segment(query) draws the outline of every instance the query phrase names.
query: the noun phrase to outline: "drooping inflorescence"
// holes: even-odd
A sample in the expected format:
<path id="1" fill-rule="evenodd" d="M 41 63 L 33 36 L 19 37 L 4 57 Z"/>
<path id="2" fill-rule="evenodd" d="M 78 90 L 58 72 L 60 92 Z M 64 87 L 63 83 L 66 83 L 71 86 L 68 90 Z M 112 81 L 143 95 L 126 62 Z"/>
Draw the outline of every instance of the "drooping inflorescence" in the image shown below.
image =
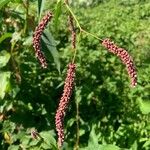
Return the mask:
<path id="1" fill-rule="evenodd" d="M 131 57 L 125 49 L 121 48 L 120 48 L 109 39 L 105 39 L 102 41 L 102 45 L 106 48 L 112 53 L 113 53 L 118 56 L 121 60 L 126 66 L 129 76 L 131 80 L 131 84 L 134 88 L 137 84 L 137 75 L 135 67 L 133 61 L 132 57 Z"/>
<path id="2" fill-rule="evenodd" d="M 41 36 L 43 32 L 43 31 L 48 23 L 51 19 L 53 15 L 52 14 L 51 12 L 48 12 L 42 19 L 38 26 L 37 26 L 33 35 L 33 48 L 34 46 L 36 56 L 40 62 L 42 67 L 45 68 L 47 68 L 47 63 L 44 55 L 41 50 L 40 39 L 41 41 Z"/>
<path id="3" fill-rule="evenodd" d="M 71 33 L 71 37 L 72 47 L 74 50 L 76 47 L 76 33 L 73 21 L 73 19 L 72 15 L 69 15 L 68 17 L 69 29 Z"/>
<path id="4" fill-rule="evenodd" d="M 64 134 L 63 123 L 65 115 L 66 110 L 68 106 L 69 102 L 72 92 L 74 84 L 75 72 L 75 68 L 76 68 L 75 64 L 72 64 L 72 63 L 68 65 L 67 76 L 65 80 L 65 83 L 63 93 L 59 103 L 58 109 L 57 109 L 55 117 L 55 121 L 56 129 L 58 137 L 58 141 L 57 143 L 59 148 L 61 147 L 64 141 Z"/>

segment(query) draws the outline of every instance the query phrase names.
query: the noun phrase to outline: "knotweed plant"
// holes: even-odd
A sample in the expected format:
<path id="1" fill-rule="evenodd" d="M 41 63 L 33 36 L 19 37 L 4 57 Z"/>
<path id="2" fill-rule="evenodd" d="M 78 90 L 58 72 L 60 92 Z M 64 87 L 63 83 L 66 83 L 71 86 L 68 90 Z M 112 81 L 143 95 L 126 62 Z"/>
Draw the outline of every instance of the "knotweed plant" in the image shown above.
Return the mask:
<path id="1" fill-rule="evenodd" d="M 79 33 L 85 34 L 93 37 L 100 41 L 103 46 L 110 52 L 114 54 L 120 58 L 122 62 L 122 63 L 126 65 L 127 71 L 131 81 L 131 84 L 134 88 L 137 84 L 137 75 L 134 63 L 132 58 L 129 54 L 125 49 L 121 48 L 115 44 L 109 39 L 107 38 L 103 40 L 101 39 L 96 35 L 88 32 L 81 28 L 81 27 L 76 17 L 72 11 L 68 4 L 68 0 L 64 1 L 66 7 L 69 12 L 68 20 L 69 24 L 69 29 L 71 33 L 71 43 L 72 47 L 74 50 L 74 55 L 72 61 L 68 64 L 68 68 L 64 86 L 63 92 L 58 105 L 55 116 L 55 122 L 58 140 L 57 141 L 58 148 L 61 149 L 62 146 L 65 138 L 64 131 L 64 119 L 70 100 L 74 85 L 75 71 L 76 69 L 75 60 L 77 48 L 76 41 L 77 34 L 75 30 L 75 26 L 79 29 Z M 43 68 L 47 68 L 47 63 L 44 55 L 41 50 L 41 41 L 40 43 L 42 33 L 46 26 L 53 16 L 51 12 L 48 12 L 43 18 L 39 24 L 36 28 L 33 37 L 33 46 L 35 50 L 35 54 L 39 61 L 40 61 L 41 65 Z M 32 131 L 32 136 L 33 138 L 37 138 L 38 136 L 37 132 Z M 77 138 L 79 142 L 79 133 Z M 77 24 L 74 24 L 74 20 L 75 22 Z"/>

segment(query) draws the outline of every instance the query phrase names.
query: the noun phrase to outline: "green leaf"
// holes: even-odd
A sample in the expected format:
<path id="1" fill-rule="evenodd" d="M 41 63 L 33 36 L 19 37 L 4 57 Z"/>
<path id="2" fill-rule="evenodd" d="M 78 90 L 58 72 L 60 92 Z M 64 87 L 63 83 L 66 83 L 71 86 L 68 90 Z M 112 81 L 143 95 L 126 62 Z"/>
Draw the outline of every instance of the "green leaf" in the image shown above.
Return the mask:
<path id="1" fill-rule="evenodd" d="M 1 0 L 0 3 L 0 9 L 2 9 L 2 7 L 3 7 L 12 0 Z"/>
<path id="2" fill-rule="evenodd" d="M 1 73 L 0 74 L 0 98 L 3 99 L 7 91 L 7 87 L 8 87 L 11 73 L 9 72 L 3 72 Z"/>
<path id="3" fill-rule="evenodd" d="M 149 114 L 150 112 L 150 101 L 147 100 L 145 101 L 139 98 L 138 101 L 140 109 L 143 114 Z"/>
<path id="4" fill-rule="evenodd" d="M 22 3 L 22 0 L 13 0 L 14 3 Z"/>
<path id="5" fill-rule="evenodd" d="M 6 51 L 4 50 L 0 52 L 0 68 L 4 67 L 4 65 L 5 67 L 8 62 L 10 58 L 10 54 Z"/>
<path id="6" fill-rule="evenodd" d="M 19 32 L 14 32 L 12 35 L 11 43 L 15 43 L 20 40 L 22 39 L 21 34 L 23 33 Z"/>
<path id="7" fill-rule="evenodd" d="M 90 149 L 95 150 L 119 150 L 121 149 L 117 146 L 109 144 L 103 145 L 102 145 L 98 143 L 98 139 L 99 135 L 96 135 L 95 131 L 96 125 L 94 125 L 93 124 L 92 129 L 90 133 L 88 144 L 88 147 L 86 147 L 86 150 L 92 150 Z"/>
<path id="8" fill-rule="evenodd" d="M 149 146 L 150 146 L 150 139 L 144 143 L 143 148 L 145 148 Z"/>
<path id="9" fill-rule="evenodd" d="M 10 146 L 9 146 L 8 150 L 19 150 L 19 148 L 20 150 L 19 145 L 12 145 Z"/>
<path id="10" fill-rule="evenodd" d="M 93 126 L 90 134 L 89 143 L 97 144 L 98 142 L 97 136 L 95 132 L 95 127 Z"/>
<path id="11" fill-rule="evenodd" d="M 56 42 L 53 37 L 51 33 L 47 30 L 45 30 L 42 36 L 42 50 L 45 51 L 46 55 L 47 58 L 48 56 L 48 61 L 50 57 L 52 54 L 52 56 L 57 67 L 57 69 L 59 72 L 60 74 L 60 59 L 59 54 L 56 48 Z"/>
<path id="12" fill-rule="evenodd" d="M 24 46 L 31 46 L 32 44 L 32 38 L 34 37 L 30 36 L 27 36 L 29 37 L 26 37 L 23 43 Z"/>
<path id="13" fill-rule="evenodd" d="M 56 31 L 59 23 L 59 18 L 61 14 L 62 10 L 61 7 L 62 9 L 62 0 L 57 0 L 57 3 L 55 11 L 55 13 L 54 17 L 55 15 L 54 20 L 54 24 Z"/>
<path id="14" fill-rule="evenodd" d="M 89 150 L 94 148 L 96 149 L 94 150 L 99 149 L 98 138 L 95 132 L 95 124 L 94 126 L 93 124 L 92 129 L 90 133 L 88 144 L 88 148 Z"/>
<path id="15" fill-rule="evenodd" d="M 38 0 L 38 13 L 39 18 L 40 20 L 41 16 L 44 6 L 45 0 Z"/>
<path id="16" fill-rule="evenodd" d="M 56 140 L 54 139 L 54 135 L 53 135 L 54 133 L 52 131 L 49 132 L 49 131 L 44 131 L 40 133 L 40 136 L 44 139 L 44 143 L 46 143 L 43 145 L 45 147 L 47 145 L 47 146 L 50 146 L 50 147 L 52 146 L 53 147 L 53 149 L 56 149 L 57 146 L 56 146 Z M 45 145 L 46 144 L 46 145 Z"/>
<path id="17" fill-rule="evenodd" d="M 13 86 L 11 85 L 10 89 L 11 87 L 11 92 L 9 92 L 9 95 L 13 98 L 15 98 L 18 93 L 19 93 L 20 89 L 18 85 L 13 85 L 15 86 Z"/>
<path id="18" fill-rule="evenodd" d="M 33 139 L 29 142 L 30 147 L 31 146 L 35 146 L 39 144 L 41 142 L 39 140 Z"/>
<path id="19" fill-rule="evenodd" d="M 20 140 L 22 144 L 22 145 L 26 146 L 29 145 L 31 138 L 30 136 L 22 136 L 24 137 L 20 138 Z"/>
<path id="20" fill-rule="evenodd" d="M 98 148 L 101 150 L 120 150 L 120 148 L 118 146 L 110 144 L 106 144 L 108 145 L 102 145 Z"/>
<path id="21" fill-rule="evenodd" d="M 137 150 L 138 148 L 137 141 L 135 141 L 131 147 L 130 150 Z"/>
<path id="22" fill-rule="evenodd" d="M 0 43 L 4 41 L 5 39 L 10 38 L 12 37 L 12 33 L 7 33 L 3 34 L 0 38 Z"/>

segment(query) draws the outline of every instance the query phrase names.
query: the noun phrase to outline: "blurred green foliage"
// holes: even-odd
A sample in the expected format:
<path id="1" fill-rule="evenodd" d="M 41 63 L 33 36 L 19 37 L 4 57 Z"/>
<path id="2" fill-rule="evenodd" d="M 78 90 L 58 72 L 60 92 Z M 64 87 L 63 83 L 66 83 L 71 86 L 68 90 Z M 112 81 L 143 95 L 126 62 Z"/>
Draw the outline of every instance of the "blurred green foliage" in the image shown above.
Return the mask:
<path id="1" fill-rule="evenodd" d="M 70 106 L 66 115 L 64 124 L 65 130 L 65 143 L 63 149 L 100 150 L 124 150 L 128 149 L 133 150 L 150 150 L 150 144 L 150 65 L 150 53 L 149 49 L 150 37 L 150 4 L 149 0 L 100 0 L 92 1 L 79 0 L 71 2 L 71 6 L 82 27 L 86 30 L 97 35 L 103 39 L 109 37 L 130 53 L 133 57 L 137 68 L 138 76 L 138 84 L 136 88 L 131 88 L 125 67 L 118 58 L 107 52 L 96 39 L 82 34 L 80 41 L 77 47 L 77 55 L 76 60 L 77 68 L 75 89 L 71 99 Z M 0 5 L 0 149 L 5 150 L 28 150 L 57 149 L 54 119 L 59 100 L 62 93 L 66 70 L 67 65 L 73 56 L 73 52 L 71 49 L 70 34 L 67 25 L 67 11 L 62 1 L 52 1 L 44 0 L 40 1 L 32 0 L 1 0 Z M 42 40 L 42 49 L 46 55 L 49 65 L 48 69 L 43 70 L 36 59 L 32 45 L 32 38 L 33 32 L 41 17 L 48 10 L 52 10 L 55 16 L 53 20 L 49 25 L 43 35 Z M 32 139 L 30 131 L 35 128 L 39 133 L 41 138 L 36 139 Z"/>

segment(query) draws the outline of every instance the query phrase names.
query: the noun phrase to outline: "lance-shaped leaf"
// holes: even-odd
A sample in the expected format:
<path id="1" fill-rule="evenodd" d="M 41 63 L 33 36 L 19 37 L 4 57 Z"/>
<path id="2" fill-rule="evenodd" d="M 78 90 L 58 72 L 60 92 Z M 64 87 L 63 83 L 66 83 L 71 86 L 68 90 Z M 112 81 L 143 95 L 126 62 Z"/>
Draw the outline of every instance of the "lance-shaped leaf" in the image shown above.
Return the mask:
<path id="1" fill-rule="evenodd" d="M 56 42 L 53 37 L 51 33 L 47 30 L 46 29 L 43 33 L 42 38 L 42 42 L 41 40 L 42 46 L 42 52 L 43 50 L 48 61 L 49 59 L 50 61 L 51 56 L 52 56 L 56 65 L 57 69 L 59 72 L 60 74 L 60 59 L 59 54 L 56 48 L 56 44 L 57 46 Z"/>
<path id="2" fill-rule="evenodd" d="M 45 0 L 38 0 L 38 14 L 40 20 L 40 18 L 44 7 L 45 1 Z"/>

